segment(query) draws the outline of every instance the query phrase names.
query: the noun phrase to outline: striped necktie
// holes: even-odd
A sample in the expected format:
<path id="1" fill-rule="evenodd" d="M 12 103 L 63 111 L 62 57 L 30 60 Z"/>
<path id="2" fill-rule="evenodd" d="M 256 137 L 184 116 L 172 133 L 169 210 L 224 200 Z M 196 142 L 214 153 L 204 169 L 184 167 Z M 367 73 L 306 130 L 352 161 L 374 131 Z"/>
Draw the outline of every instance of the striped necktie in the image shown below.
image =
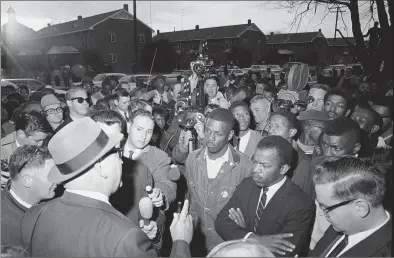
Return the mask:
<path id="1" fill-rule="evenodd" d="M 133 150 L 129 151 L 129 159 L 132 159 L 132 156 L 134 152 L 132 151 Z"/>
<path id="2" fill-rule="evenodd" d="M 332 251 L 332 252 L 328 253 L 330 254 L 326 256 L 328 257 L 337 257 L 346 246 L 347 246 L 348 242 L 348 235 L 345 235 L 345 236 L 339 243 Z"/>
<path id="3" fill-rule="evenodd" d="M 266 193 L 268 192 L 268 187 L 264 187 L 263 189 L 263 193 L 260 198 L 257 210 L 254 222 L 254 229 L 253 227 L 254 232 L 256 232 L 258 225 L 264 209 L 266 205 L 267 195 Z"/>

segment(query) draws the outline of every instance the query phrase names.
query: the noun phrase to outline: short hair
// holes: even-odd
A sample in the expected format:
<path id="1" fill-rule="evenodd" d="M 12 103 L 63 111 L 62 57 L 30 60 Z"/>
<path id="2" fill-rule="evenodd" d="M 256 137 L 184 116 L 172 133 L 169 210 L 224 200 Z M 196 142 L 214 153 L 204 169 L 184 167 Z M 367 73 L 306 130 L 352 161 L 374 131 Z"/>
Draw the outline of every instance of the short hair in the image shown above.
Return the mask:
<path id="1" fill-rule="evenodd" d="M 130 113 L 129 120 L 132 123 L 135 118 L 139 116 L 144 116 L 149 118 L 153 121 L 154 121 L 151 112 L 148 111 L 142 108 L 138 109 Z"/>
<path id="2" fill-rule="evenodd" d="M 44 95 L 44 93 L 40 91 L 34 91 L 36 92 L 32 92 L 30 95 L 29 100 L 34 101 L 41 102 L 41 100 Z"/>
<path id="3" fill-rule="evenodd" d="M 98 112 L 108 110 L 110 110 L 109 107 L 107 107 L 103 105 L 99 105 L 95 104 L 97 105 L 93 105 L 90 107 L 89 108 L 88 112 L 88 116 L 90 116 L 90 117 Z"/>
<path id="4" fill-rule="evenodd" d="M 216 81 L 217 82 L 217 86 L 220 86 L 220 81 L 218 77 L 219 76 L 213 75 L 205 77 L 204 78 L 203 83 L 205 86 L 206 81 L 212 79 Z"/>
<path id="5" fill-rule="evenodd" d="M 248 111 L 249 109 L 249 108 L 248 104 L 243 101 L 235 101 L 237 102 L 233 102 L 230 107 L 229 110 L 232 112 L 235 108 L 240 107 L 245 107 Z"/>
<path id="6" fill-rule="evenodd" d="M 260 150 L 265 149 L 271 149 L 271 148 L 276 150 L 278 154 L 281 166 L 285 165 L 289 165 L 289 167 L 292 163 L 293 157 L 293 153 L 294 151 L 292 145 L 287 140 L 280 136 L 272 135 L 264 138 L 259 142 L 256 148 Z"/>
<path id="7" fill-rule="evenodd" d="M 267 79 L 265 78 L 259 78 L 256 80 L 256 84 L 263 84 L 267 86 L 267 87 L 270 86 L 271 86 L 271 85 Z"/>
<path id="8" fill-rule="evenodd" d="M 41 103 L 36 101 L 28 101 L 30 102 L 23 103 L 20 108 L 20 111 L 23 112 L 29 112 L 33 110 L 39 111 L 40 110 L 32 109 L 31 106 L 36 105 L 42 106 L 41 105 Z"/>
<path id="9" fill-rule="evenodd" d="M 85 88 L 81 86 L 72 86 L 67 92 L 65 97 L 67 101 L 68 100 L 71 100 L 73 94 L 75 94 L 77 92 L 82 91 L 86 93 L 87 93 Z"/>
<path id="10" fill-rule="evenodd" d="M 6 110 L 8 114 L 8 118 L 11 120 L 13 120 L 14 114 L 15 113 L 20 109 L 19 105 L 21 104 L 16 101 L 12 100 L 10 101 L 9 101 L 2 103 L 2 105 Z"/>
<path id="11" fill-rule="evenodd" d="M 118 89 L 114 95 L 115 99 L 119 101 L 121 97 L 130 97 L 129 92 L 128 94 L 127 90 L 121 88 L 119 89 Z"/>
<path id="12" fill-rule="evenodd" d="M 224 242 L 218 245 L 211 250 L 207 257 L 227 257 L 222 255 L 226 252 L 230 252 L 234 250 L 243 250 L 243 257 L 275 257 L 269 250 L 269 249 L 256 240 L 252 239 L 240 239 L 234 240 Z"/>
<path id="13" fill-rule="evenodd" d="M 96 105 L 98 106 L 102 106 L 108 109 L 110 109 L 110 106 L 108 102 L 108 98 L 103 98 L 105 99 L 101 99 L 97 100 Z"/>
<path id="14" fill-rule="evenodd" d="M 164 108 L 161 106 L 157 106 L 153 109 L 152 114 L 153 115 L 155 115 L 156 114 L 161 116 L 165 118 L 167 118 L 168 114 L 168 113 L 165 108 Z"/>
<path id="15" fill-rule="evenodd" d="M 381 96 L 377 98 L 376 98 L 373 105 L 382 106 L 387 107 L 389 111 L 390 116 L 393 116 L 393 100 L 391 96 Z"/>
<path id="16" fill-rule="evenodd" d="M 48 121 L 47 121 L 45 116 L 41 113 L 37 111 L 33 110 L 34 111 L 27 112 L 23 112 L 19 113 L 18 117 L 16 117 L 15 126 L 15 131 L 21 130 L 25 132 L 25 134 L 30 135 L 34 132 L 52 133 L 52 129 Z"/>
<path id="17" fill-rule="evenodd" d="M 207 119 L 210 119 L 226 123 L 230 128 L 230 130 L 232 130 L 235 124 L 235 119 L 233 115 L 229 110 L 222 108 L 221 109 L 220 107 L 215 109 L 207 115 Z"/>
<path id="18" fill-rule="evenodd" d="M 351 134 L 355 135 L 357 142 L 360 143 L 360 139 L 361 131 L 358 123 L 351 119 L 352 118 L 344 117 L 338 117 L 334 119 L 327 121 L 323 130 L 323 133 L 330 136 L 342 136 L 346 134 Z"/>
<path id="19" fill-rule="evenodd" d="M 376 125 L 380 127 L 378 128 L 381 129 L 383 125 L 383 119 L 380 115 L 380 114 L 376 112 L 376 111 L 369 107 L 364 107 L 360 106 L 359 108 L 366 110 L 372 115 L 372 125 Z"/>
<path id="20" fill-rule="evenodd" d="M 270 102 L 272 102 L 268 100 L 270 99 L 268 99 L 264 96 L 262 95 L 257 95 L 253 97 L 250 101 L 251 104 L 259 101 L 260 100 L 264 99 Z"/>
<path id="21" fill-rule="evenodd" d="M 24 97 L 18 92 L 12 92 L 8 94 L 6 98 L 8 100 L 14 100 L 20 103 L 24 103 L 25 101 Z"/>
<path id="22" fill-rule="evenodd" d="M 130 105 L 128 107 L 128 111 L 129 117 L 131 117 L 131 113 L 139 109 L 143 109 L 148 105 L 149 107 L 149 103 L 146 101 L 142 99 L 133 99 L 135 100 L 131 100 Z"/>
<path id="23" fill-rule="evenodd" d="M 324 103 L 326 102 L 329 96 L 336 95 L 340 96 L 346 100 L 346 106 L 347 110 L 353 110 L 355 105 L 355 104 L 351 95 L 345 90 L 341 88 L 333 88 L 329 90 L 324 97 Z"/>
<path id="24" fill-rule="evenodd" d="M 289 125 L 290 128 L 297 129 L 298 131 L 299 124 L 298 126 L 298 121 L 295 115 L 290 112 L 282 110 L 279 110 L 279 111 L 271 113 L 270 117 L 277 115 L 282 117 L 286 119 L 288 121 Z"/>
<path id="25" fill-rule="evenodd" d="M 2 245 L 1 248 L 1 257 L 7 258 L 5 257 L 29 257 L 29 254 L 27 249 L 21 246 L 15 245 Z"/>
<path id="26" fill-rule="evenodd" d="M 47 148 L 40 147 L 32 145 L 24 145 L 17 148 L 15 152 L 10 156 L 9 164 L 10 176 L 11 179 L 18 179 L 20 174 L 24 169 L 31 168 L 40 168 L 44 166 L 46 160 L 52 159 L 52 156 Z"/>
<path id="27" fill-rule="evenodd" d="M 318 84 L 313 84 L 310 88 L 308 92 L 312 89 L 320 89 L 326 91 L 326 93 L 329 92 L 330 88 L 328 85 L 322 84 L 320 84 L 316 83 Z"/>
<path id="28" fill-rule="evenodd" d="M 104 123 L 109 126 L 113 125 L 114 124 L 119 124 L 121 128 L 121 129 L 125 129 L 126 125 L 126 122 L 124 118 L 117 112 L 113 110 L 108 110 L 110 109 L 106 110 L 102 110 L 95 113 L 90 116 L 90 118 L 96 122 L 99 122 Z"/>
<path id="29" fill-rule="evenodd" d="M 351 156 L 346 156 L 342 157 L 327 157 L 321 162 L 314 166 L 313 184 L 321 184 L 332 183 L 334 184 L 333 189 L 334 190 L 333 197 L 340 200 L 348 200 L 360 198 L 365 198 L 374 207 L 382 204 L 384 197 L 386 188 L 385 185 L 385 173 L 383 169 L 378 166 Z"/>

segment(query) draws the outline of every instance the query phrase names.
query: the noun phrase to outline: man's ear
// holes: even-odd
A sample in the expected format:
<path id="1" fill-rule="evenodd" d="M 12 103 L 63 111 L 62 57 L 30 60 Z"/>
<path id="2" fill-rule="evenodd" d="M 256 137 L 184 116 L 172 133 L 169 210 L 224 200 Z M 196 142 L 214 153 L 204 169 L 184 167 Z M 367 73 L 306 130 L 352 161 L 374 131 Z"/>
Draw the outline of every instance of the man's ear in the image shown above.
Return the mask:
<path id="1" fill-rule="evenodd" d="M 234 130 L 231 130 L 228 137 L 228 141 L 229 141 L 233 138 L 234 134 Z"/>
<path id="2" fill-rule="evenodd" d="M 371 130 L 371 134 L 373 134 L 379 131 L 380 127 L 377 125 L 373 125 L 372 129 Z"/>
<path id="3" fill-rule="evenodd" d="M 293 138 L 297 133 L 297 129 L 293 128 L 291 130 L 290 128 L 289 134 L 290 138 Z"/>
<path id="4" fill-rule="evenodd" d="M 116 99 L 115 98 L 114 102 L 117 107 L 119 105 L 119 101 Z"/>
<path id="5" fill-rule="evenodd" d="M 67 106 L 71 107 L 72 103 L 72 101 L 71 100 L 67 100 L 66 102 Z"/>
<path id="6" fill-rule="evenodd" d="M 103 179 L 107 179 L 108 177 L 108 173 L 107 171 L 102 169 L 100 165 L 100 162 L 97 162 L 94 166 L 94 168 L 100 177 L 105 178 Z"/>
<path id="7" fill-rule="evenodd" d="M 25 188 L 31 188 L 33 179 L 27 174 L 23 174 L 21 177 L 21 181 L 23 184 Z"/>
<path id="8" fill-rule="evenodd" d="M 356 143 L 353 148 L 353 154 L 355 155 L 360 151 L 361 145 L 360 143 Z"/>
<path id="9" fill-rule="evenodd" d="M 345 114 L 345 117 L 348 117 L 350 115 L 351 111 L 352 110 L 348 109 Z"/>
<path id="10" fill-rule="evenodd" d="M 285 175 L 288 171 L 290 168 L 291 167 L 287 164 L 286 164 L 282 166 L 280 170 L 280 174 L 283 175 Z"/>

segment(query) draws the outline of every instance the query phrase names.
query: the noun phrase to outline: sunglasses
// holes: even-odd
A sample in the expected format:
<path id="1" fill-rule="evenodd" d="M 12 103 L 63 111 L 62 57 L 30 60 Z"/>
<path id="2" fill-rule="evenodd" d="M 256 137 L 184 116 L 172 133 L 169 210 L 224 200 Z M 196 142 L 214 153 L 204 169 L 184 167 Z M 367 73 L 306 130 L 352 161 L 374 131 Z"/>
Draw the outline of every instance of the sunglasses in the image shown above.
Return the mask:
<path id="1" fill-rule="evenodd" d="M 69 100 L 77 100 L 79 104 L 81 104 L 85 101 L 89 104 L 90 103 L 90 99 L 88 98 L 76 97 L 78 98 L 72 98 Z"/>
<path id="2" fill-rule="evenodd" d="M 20 174 L 20 173 L 24 168 L 32 159 L 38 152 L 41 149 L 38 147 L 36 147 L 35 151 L 33 153 L 30 158 L 28 158 L 18 170 L 18 173 L 16 174 Z"/>
<path id="3" fill-rule="evenodd" d="M 59 107 L 55 109 L 49 109 L 44 111 L 44 113 L 48 115 L 50 114 L 59 113 L 63 112 L 63 109 L 60 107 Z"/>

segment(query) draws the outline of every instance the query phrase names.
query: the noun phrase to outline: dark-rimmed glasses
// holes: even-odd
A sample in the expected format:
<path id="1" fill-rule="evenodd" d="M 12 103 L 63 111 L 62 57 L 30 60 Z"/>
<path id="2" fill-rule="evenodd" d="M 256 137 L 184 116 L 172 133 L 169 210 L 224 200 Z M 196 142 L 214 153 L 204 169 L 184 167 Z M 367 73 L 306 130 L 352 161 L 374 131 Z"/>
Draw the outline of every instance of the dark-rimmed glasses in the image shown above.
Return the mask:
<path id="1" fill-rule="evenodd" d="M 40 149 L 39 147 L 36 147 L 36 149 L 33 153 L 30 158 L 28 158 L 18 170 L 18 175 L 24 168 L 32 159 L 38 152 Z"/>
<path id="2" fill-rule="evenodd" d="M 60 113 L 63 112 L 63 109 L 60 107 L 59 107 L 55 109 L 54 108 L 46 110 L 43 112 L 47 115 L 56 113 Z"/>
<path id="3" fill-rule="evenodd" d="M 350 199 L 352 200 L 347 200 L 334 205 L 327 207 L 323 207 L 319 202 L 319 206 L 323 213 L 326 217 L 329 217 L 329 212 L 330 212 L 338 208 L 348 204 L 356 200 L 357 199 Z"/>
<path id="4" fill-rule="evenodd" d="M 69 100 L 77 100 L 79 104 L 81 104 L 85 101 L 89 104 L 90 103 L 90 99 L 89 98 L 75 97 L 77 98 L 72 98 Z"/>

